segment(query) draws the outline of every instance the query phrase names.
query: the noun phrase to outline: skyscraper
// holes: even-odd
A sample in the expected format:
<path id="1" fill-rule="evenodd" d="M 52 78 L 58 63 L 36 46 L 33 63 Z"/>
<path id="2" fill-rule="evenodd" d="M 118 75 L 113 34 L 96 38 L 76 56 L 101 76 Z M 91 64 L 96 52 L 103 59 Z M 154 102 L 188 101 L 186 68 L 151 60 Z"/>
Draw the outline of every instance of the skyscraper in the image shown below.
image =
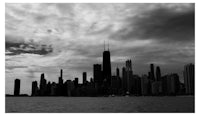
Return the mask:
<path id="1" fill-rule="evenodd" d="M 155 81 L 151 83 L 151 91 L 152 95 L 158 95 L 162 93 L 162 90 L 161 81 Z"/>
<path id="2" fill-rule="evenodd" d="M 44 73 L 41 74 L 40 85 L 40 94 L 41 96 L 45 95 L 46 87 L 46 79 L 44 77 Z"/>
<path id="3" fill-rule="evenodd" d="M 75 88 L 74 84 L 75 83 L 70 80 L 68 80 L 66 81 L 67 85 L 67 95 L 70 96 L 71 96 L 71 93 L 74 88 Z"/>
<path id="4" fill-rule="evenodd" d="M 78 86 L 78 78 L 76 77 L 74 81 L 74 85 L 76 89 Z"/>
<path id="5" fill-rule="evenodd" d="M 111 79 L 111 93 L 114 94 L 118 94 L 119 93 L 120 85 L 120 77 L 118 76 L 112 76 Z"/>
<path id="6" fill-rule="evenodd" d="M 168 95 L 174 95 L 178 93 L 179 91 L 180 85 L 179 76 L 177 74 L 173 73 L 174 74 L 168 74 L 167 77 L 167 91 Z"/>
<path id="7" fill-rule="evenodd" d="M 50 81 L 47 83 L 45 95 L 49 95 L 47 96 L 51 95 L 51 82 Z M 61 91 L 61 93 L 62 93 L 62 92 Z"/>
<path id="8" fill-rule="evenodd" d="M 160 67 L 158 65 L 156 68 L 156 80 L 159 81 L 161 80 L 161 74 Z"/>
<path id="9" fill-rule="evenodd" d="M 31 96 L 35 96 L 38 95 L 38 86 L 37 81 L 33 81 L 32 84 L 32 92 Z"/>
<path id="10" fill-rule="evenodd" d="M 54 81 L 51 85 L 51 90 L 50 94 L 51 96 L 55 96 L 56 94 L 57 86 L 55 82 Z"/>
<path id="11" fill-rule="evenodd" d="M 58 81 L 59 85 L 61 85 L 63 84 L 63 70 L 61 68 L 60 72 L 59 83 Z"/>
<path id="12" fill-rule="evenodd" d="M 141 94 L 144 95 L 148 95 L 148 90 L 149 80 L 147 75 L 143 75 L 141 78 Z"/>
<path id="13" fill-rule="evenodd" d="M 20 94 L 20 80 L 19 79 L 15 79 L 14 91 L 14 95 L 17 96 L 21 95 Z"/>
<path id="14" fill-rule="evenodd" d="M 116 76 L 119 77 L 120 77 L 120 74 L 118 66 L 116 69 Z"/>
<path id="15" fill-rule="evenodd" d="M 183 70 L 184 77 L 184 81 L 186 92 L 186 94 L 190 94 L 194 95 L 194 72 L 195 72 L 194 68 L 194 64 L 188 64 L 184 66 L 184 72 Z"/>
<path id="16" fill-rule="evenodd" d="M 126 68 L 124 66 L 122 69 L 122 87 L 125 93 L 127 90 L 127 79 Z"/>
<path id="17" fill-rule="evenodd" d="M 151 79 L 151 72 L 149 70 L 148 75 L 148 79 Z"/>
<path id="18" fill-rule="evenodd" d="M 132 75 L 129 80 L 129 93 L 132 94 L 137 95 L 141 95 L 141 78 L 137 75 Z"/>
<path id="19" fill-rule="evenodd" d="M 94 64 L 93 67 L 93 74 L 95 86 L 96 87 L 102 86 L 101 85 L 103 81 L 102 73 L 101 68 L 101 64 Z"/>
<path id="20" fill-rule="evenodd" d="M 60 96 L 64 94 L 63 91 L 63 70 L 61 68 L 60 72 L 60 76 L 58 80 L 57 91 L 56 90 L 57 94 L 58 95 Z M 49 86 L 48 83 L 47 85 Z"/>
<path id="21" fill-rule="evenodd" d="M 85 72 L 83 72 L 83 84 L 85 84 L 87 80 L 87 73 Z"/>
<path id="22" fill-rule="evenodd" d="M 154 64 L 150 64 L 150 78 L 151 80 L 155 80 L 154 69 Z"/>
<path id="23" fill-rule="evenodd" d="M 103 76 L 105 80 L 106 78 L 106 81 L 109 87 L 111 84 L 111 66 L 110 55 L 110 51 L 108 50 L 106 51 L 104 51 L 103 54 Z"/>
<path id="24" fill-rule="evenodd" d="M 130 78 L 132 78 L 133 77 L 132 64 L 131 60 L 127 60 L 126 63 L 126 71 L 127 81 L 126 79 L 127 83 L 127 88 L 129 93 L 131 89 L 131 84 L 132 84 L 130 80 Z"/>
<path id="25" fill-rule="evenodd" d="M 63 75 L 63 70 L 61 68 L 60 72 L 60 76 L 62 79 Z"/>
<path id="26" fill-rule="evenodd" d="M 131 60 L 132 59 L 126 61 L 126 71 L 132 71 L 132 64 Z"/>

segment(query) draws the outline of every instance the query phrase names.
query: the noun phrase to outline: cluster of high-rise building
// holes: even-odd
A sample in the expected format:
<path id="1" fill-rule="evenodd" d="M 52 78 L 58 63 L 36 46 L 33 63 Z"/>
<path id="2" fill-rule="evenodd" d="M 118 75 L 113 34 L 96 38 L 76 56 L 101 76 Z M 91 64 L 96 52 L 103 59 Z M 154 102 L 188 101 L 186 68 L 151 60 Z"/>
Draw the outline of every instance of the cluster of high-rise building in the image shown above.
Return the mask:
<path id="1" fill-rule="evenodd" d="M 194 95 L 194 64 L 185 65 L 183 73 L 184 77 L 184 83 L 180 83 L 178 74 L 173 73 L 165 75 L 161 75 L 161 70 L 159 66 L 154 69 L 154 64 L 150 64 L 150 70 L 147 75 L 140 76 L 133 74 L 132 63 L 131 59 L 125 61 L 125 66 L 120 70 L 117 66 L 115 75 L 111 75 L 111 67 L 110 50 L 104 50 L 103 55 L 103 64 L 93 64 L 93 78 L 90 79 L 90 81 L 87 81 L 87 72 L 83 72 L 83 82 L 79 83 L 78 77 L 73 80 L 69 80 L 63 81 L 63 69 L 60 70 L 60 76 L 57 83 L 48 81 L 45 78 L 44 72 L 41 76 L 40 83 L 36 81 L 32 81 L 32 92 L 31 96 L 97 96 L 120 95 L 134 95 L 138 96 L 142 95 L 144 96 L 153 95 L 157 96 L 158 95 L 183 95 L 187 94 L 190 95 Z M 15 82 L 14 95 L 19 95 L 20 89 L 20 80 L 16 78 Z M 120 74 L 121 71 L 121 76 Z"/>

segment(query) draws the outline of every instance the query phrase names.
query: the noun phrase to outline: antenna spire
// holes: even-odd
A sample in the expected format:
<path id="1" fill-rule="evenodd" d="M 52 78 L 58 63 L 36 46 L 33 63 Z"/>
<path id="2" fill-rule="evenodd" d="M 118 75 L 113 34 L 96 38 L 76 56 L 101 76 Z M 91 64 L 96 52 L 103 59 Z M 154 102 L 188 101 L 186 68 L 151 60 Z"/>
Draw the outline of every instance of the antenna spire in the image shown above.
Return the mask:
<path id="1" fill-rule="evenodd" d="M 104 41 L 104 52 L 105 50 L 105 39 Z"/>
<path id="2" fill-rule="evenodd" d="M 108 52 L 109 50 L 109 40 L 108 42 Z"/>

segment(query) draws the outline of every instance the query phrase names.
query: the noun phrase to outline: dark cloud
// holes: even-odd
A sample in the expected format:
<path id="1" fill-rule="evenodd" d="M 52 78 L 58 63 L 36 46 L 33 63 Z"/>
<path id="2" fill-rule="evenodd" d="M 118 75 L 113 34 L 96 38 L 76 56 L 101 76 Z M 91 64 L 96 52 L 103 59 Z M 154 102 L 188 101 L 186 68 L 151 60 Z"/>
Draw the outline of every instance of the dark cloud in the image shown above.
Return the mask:
<path id="1" fill-rule="evenodd" d="M 28 68 L 28 66 L 6 66 L 6 69 L 12 70 L 18 68 Z"/>
<path id="2" fill-rule="evenodd" d="M 127 22 L 130 22 L 128 27 L 124 29 L 121 30 L 115 34 L 110 37 L 118 38 L 123 40 L 140 39 L 156 39 L 162 41 L 187 41 L 194 40 L 194 17 L 195 15 L 194 10 L 194 5 L 192 5 L 193 8 L 188 10 L 189 11 L 176 11 L 173 9 L 166 8 L 160 7 L 150 11 L 147 11 L 141 14 L 127 19 Z"/>
<path id="3" fill-rule="evenodd" d="M 51 45 L 41 45 L 37 43 L 37 44 L 32 40 L 30 40 L 30 42 L 25 41 L 23 37 L 15 35 L 8 35 L 8 33 L 5 37 L 5 48 L 7 49 L 5 49 L 8 53 L 5 54 L 8 55 L 16 55 L 24 53 L 34 54 L 45 55 L 50 53 L 53 52 L 53 49 Z"/>
<path id="4" fill-rule="evenodd" d="M 51 46 L 43 45 L 28 44 L 24 43 L 18 43 L 6 42 L 6 51 L 8 51 L 10 52 L 5 54 L 8 55 L 16 55 L 24 53 L 34 54 L 45 55 L 50 53 L 54 50 L 53 49 Z"/>

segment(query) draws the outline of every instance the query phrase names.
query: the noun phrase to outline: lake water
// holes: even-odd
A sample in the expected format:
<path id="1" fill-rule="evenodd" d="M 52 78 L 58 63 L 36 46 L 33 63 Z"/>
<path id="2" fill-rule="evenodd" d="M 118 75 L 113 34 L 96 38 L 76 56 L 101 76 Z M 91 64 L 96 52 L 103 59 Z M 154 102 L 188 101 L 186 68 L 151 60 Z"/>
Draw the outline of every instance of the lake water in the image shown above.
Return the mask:
<path id="1" fill-rule="evenodd" d="M 194 112 L 194 97 L 190 96 L 179 96 L 177 97 L 6 97 L 6 113 L 17 113 L 15 112 L 24 113 L 44 113 L 42 112 L 49 113 L 112 113 L 122 113 L 153 112 Z"/>

